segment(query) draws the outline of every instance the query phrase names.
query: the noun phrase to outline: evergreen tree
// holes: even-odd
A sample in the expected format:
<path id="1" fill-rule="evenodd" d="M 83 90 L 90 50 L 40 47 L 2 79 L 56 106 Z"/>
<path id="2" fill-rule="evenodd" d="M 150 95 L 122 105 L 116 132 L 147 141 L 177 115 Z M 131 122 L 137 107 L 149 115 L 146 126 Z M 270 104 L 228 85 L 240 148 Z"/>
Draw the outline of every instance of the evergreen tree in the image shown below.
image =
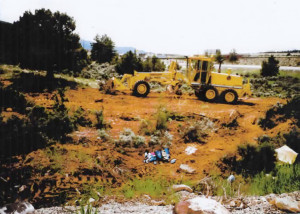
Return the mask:
<path id="1" fill-rule="evenodd" d="M 53 13 L 49 10 L 41 9 L 40 10 L 36 10 L 34 14 L 29 11 L 27 11 L 20 17 L 18 21 L 13 23 L 13 28 L 15 39 L 14 45 L 15 61 L 16 63 L 20 63 L 20 66 L 26 68 L 42 70 L 47 70 L 47 77 L 53 77 L 54 71 L 60 72 L 64 69 L 72 70 L 75 72 L 79 72 L 84 67 L 85 67 L 88 61 L 86 51 L 81 46 L 79 42 L 79 36 L 74 33 L 76 26 L 74 20 L 66 14 L 58 12 Z"/>
<path id="2" fill-rule="evenodd" d="M 235 63 L 238 61 L 238 57 L 234 48 L 229 54 L 228 60 L 230 61 L 228 62 Z"/>
<path id="3" fill-rule="evenodd" d="M 268 58 L 268 62 L 264 61 L 262 63 L 262 68 L 260 72 L 262 76 L 266 77 L 267 76 L 275 76 L 279 74 L 279 65 L 278 67 L 279 61 L 275 59 L 273 55 L 272 55 Z"/>
<path id="4" fill-rule="evenodd" d="M 215 61 L 218 62 L 219 66 L 218 71 L 219 74 L 221 71 L 221 65 L 224 61 L 225 59 L 223 55 L 222 55 L 220 50 L 218 49 L 216 50 Z"/>
<path id="5" fill-rule="evenodd" d="M 143 65 L 140 59 L 138 58 L 137 58 L 136 54 L 131 51 L 129 51 L 121 57 L 121 58 L 118 62 L 116 66 L 116 69 L 119 74 L 133 74 L 134 71 L 142 71 L 143 69 Z"/>
<path id="6" fill-rule="evenodd" d="M 111 62 L 114 57 L 115 57 L 116 53 L 114 49 L 115 47 L 114 43 L 111 39 L 111 38 L 106 35 L 99 37 L 99 35 L 97 35 L 94 40 L 95 40 L 95 43 L 92 44 L 91 56 L 92 60 L 94 60 L 98 62 L 98 63 Z"/>

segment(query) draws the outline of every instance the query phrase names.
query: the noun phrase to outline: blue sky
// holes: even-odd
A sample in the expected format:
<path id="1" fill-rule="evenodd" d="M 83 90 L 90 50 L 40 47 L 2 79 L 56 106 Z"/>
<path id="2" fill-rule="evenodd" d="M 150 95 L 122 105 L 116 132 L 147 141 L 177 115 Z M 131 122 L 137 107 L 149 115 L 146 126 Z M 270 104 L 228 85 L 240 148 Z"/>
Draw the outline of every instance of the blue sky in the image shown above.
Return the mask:
<path id="1" fill-rule="evenodd" d="M 221 49 L 224 54 L 235 48 L 238 53 L 243 53 L 276 50 L 300 49 L 300 0 L 183 0 L 86 0 L 82 1 L 76 0 L 0 0 L 0 20 L 12 22 L 18 20 L 24 11 L 45 8 L 55 11 L 65 12 L 76 20 L 77 27 L 76 31 L 84 40 L 93 40 L 96 34 L 106 34 L 111 37 L 117 46 L 132 46 L 138 49 L 158 53 L 201 54 L 207 49 Z"/>

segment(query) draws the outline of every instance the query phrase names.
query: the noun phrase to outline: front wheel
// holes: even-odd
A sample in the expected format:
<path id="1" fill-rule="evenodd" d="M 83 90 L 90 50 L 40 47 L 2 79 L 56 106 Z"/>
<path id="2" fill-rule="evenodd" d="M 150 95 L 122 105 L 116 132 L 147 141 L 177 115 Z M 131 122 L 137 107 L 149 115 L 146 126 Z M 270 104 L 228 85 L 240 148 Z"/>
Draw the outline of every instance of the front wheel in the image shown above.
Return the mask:
<path id="1" fill-rule="evenodd" d="M 150 90 L 150 85 L 145 81 L 137 81 L 134 86 L 133 93 L 135 96 L 140 97 L 145 97 L 149 94 Z"/>
<path id="2" fill-rule="evenodd" d="M 236 103 L 238 99 L 238 95 L 237 92 L 231 89 L 227 90 L 225 90 L 222 94 L 222 100 L 226 103 L 230 104 L 234 104 Z"/>
<path id="3" fill-rule="evenodd" d="M 208 88 L 204 90 L 204 97 L 206 101 L 211 102 L 215 102 L 217 100 L 218 96 L 218 91 L 213 87 L 208 87 Z"/>

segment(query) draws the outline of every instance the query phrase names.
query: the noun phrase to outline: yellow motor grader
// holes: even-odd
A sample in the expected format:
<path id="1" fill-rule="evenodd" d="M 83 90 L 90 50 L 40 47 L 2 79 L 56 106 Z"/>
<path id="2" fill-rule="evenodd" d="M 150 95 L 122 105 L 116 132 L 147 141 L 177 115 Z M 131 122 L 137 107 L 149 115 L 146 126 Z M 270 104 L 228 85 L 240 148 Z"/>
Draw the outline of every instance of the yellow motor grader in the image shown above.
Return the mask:
<path id="1" fill-rule="evenodd" d="M 175 59 L 185 60 L 187 64 L 185 72 L 177 71 L 177 65 L 176 61 L 172 61 L 168 71 L 164 72 L 138 72 L 134 71 L 134 74 L 124 74 L 121 80 L 116 78 L 114 78 L 107 82 L 106 88 L 107 88 L 111 91 L 124 91 L 128 90 L 132 91 L 133 95 L 140 97 L 146 97 L 150 91 L 150 86 L 149 82 L 158 82 L 163 85 L 170 86 L 174 92 L 178 91 L 182 84 L 188 84 L 195 90 L 195 94 L 198 98 L 206 101 L 213 102 L 220 98 L 225 102 L 231 104 L 236 103 L 238 98 L 247 95 L 251 96 L 250 83 L 243 84 L 243 77 L 236 75 L 232 75 L 230 70 L 226 73 L 217 73 L 212 71 L 214 70 L 213 61 L 214 61 L 212 57 L 199 56 L 195 57 L 177 58 Z"/>

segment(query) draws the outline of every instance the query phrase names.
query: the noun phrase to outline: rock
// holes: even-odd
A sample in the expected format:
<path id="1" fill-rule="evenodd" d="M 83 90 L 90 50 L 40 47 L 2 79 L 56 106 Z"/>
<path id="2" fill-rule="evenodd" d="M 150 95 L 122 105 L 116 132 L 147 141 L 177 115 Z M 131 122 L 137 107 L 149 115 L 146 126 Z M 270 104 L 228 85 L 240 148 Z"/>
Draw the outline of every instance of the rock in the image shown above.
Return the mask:
<path id="1" fill-rule="evenodd" d="M 0 214 L 12 214 L 10 213 L 19 214 L 28 214 L 34 212 L 35 209 L 34 208 L 30 203 L 26 202 L 17 202 L 15 203 L 10 204 L 3 206 L 5 207 L 0 208 Z"/>
<path id="2" fill-rule="evenodd" d="M 193 168 L 185 164 L 181 164 L 180 167 L 180 169 L 186 172 L 191 174 L 195 173 L 196 170 Z"/>
<path id="3" fill-rule="evenodd" d="M 182 201 L 182 202 L 177 203 L 174 208 L 173 213 L 176 214 L 189 214 L 189 210 L 190 202 L 186 201 Z"/>
<path id="4" fill-rule="evenodd" d="M 180 191 L 187 191 L 191 193 L 193 192 L 192 188 L 186 185 L 182 184 L 178 185 L 174 185 L 173 184 L 172 189 L 177 192 Z"/>
<path id="5" fill-rule="evenodd" d="M 175 205 L 174 210 L 174 214 L 203 214 L 229 214 L 230 212 L 222 205 L 218 202 L 212 199 L 210 199 L 203 197 L 195 197 L 197 198 L 190 199 L 186 201 L 179 202 L 179 203 Z"/>
<path id="6" fill-rule="evenodd" d="M 293 212 L 300 212 L 300 202 L 295 201 L 294 199 L 289 196 L 282 198 L 277 197 L 269 202 L 270 204 L 275 205 L 278 209 Z"/>
<path id="7" fill-rule="evenodd" d="M 197 150 L 198 149 L 193 146 L 189 146 L 185 149 L 185 153 L 188 155 L 190 155 L 196 152 Z"/>

